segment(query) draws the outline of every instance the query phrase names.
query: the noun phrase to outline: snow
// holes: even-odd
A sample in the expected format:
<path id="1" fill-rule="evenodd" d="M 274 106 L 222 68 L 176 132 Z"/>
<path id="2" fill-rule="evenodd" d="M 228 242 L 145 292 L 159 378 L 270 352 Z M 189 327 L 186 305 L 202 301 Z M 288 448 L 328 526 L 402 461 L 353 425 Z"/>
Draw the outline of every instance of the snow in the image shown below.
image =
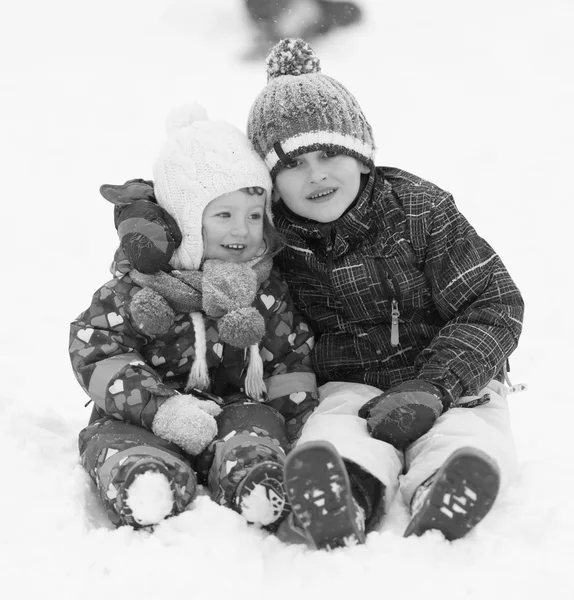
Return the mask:
<path id="1" fill-rule="evenodd" d="M 164 474 L 156 472 L 146 471 L 136 476 L 134 480 L 126 491 L 126 503 L 129 507 L 136 522 L 142 525 L 154 525 L 166 517 L 172 511 L 174 499 L 172 490 L 168 480 Z"/>
<path id="2" fill-rule="evenodd" d="M 325 553 L 286 545 L 201 495 L 187 512 L 160 525 L 153 533 L 110 527 L 77 457 L 77 434 L 88 419 L 87 399 L 73 377 L 67 354 L 68 323 L 88 305 L 92 293 L 106 280 L 116 241 L 111 207 L 98 194 L 99 185 L 136 177 L 151 178 L 151 166 L 164 138 L 164 121 L 171 107 L 197 100 L 215 118 L 228 119 L 243 130 L 249 106 L 265 82 L 263 61 L 248 63 L 239 58 L 249 49 L 249 35 L 239 0 L 208 2 L 177 0 L 104 0 L 88 5 L 70 0 L 27 0 L 3 6 L 2 67 L 0 82 L 4 278 L 0 402 L 0 446 L 3 458 L 0 510 L 4 522 L 0 534 L 0 592 L 3 598 L 266 598 L 364 598 L 487 599 L 573 598 L 574 521 L 572 351 L 571 249 L 574 80 L 571 75 L 573 3 L 569 0 L 486 0 L 473 4 L 451 0 L 387 2 L 360 0 L 369 18 L 359 27 L 335 33 L 314 44 L 325 71 L 344 82 L 355 94 L 372 123 L 379 146 L 377 163 L 397 166 L 427 178 L 453 193 L 460 209 L 499 252 L 526 297 L 527 313 L 521 345 L 512 358 L 512 380 L 529 383 L 529 390 L 512 396 L 510 402 L 521 467 L 521 476 L 480 525 L 464 539 L 449 544 L 436 533 L 404 539 L 406 508 L 396 502 L 381 531 L 368 536 L 366 545 Z"/>
<path id="3" fill-rule="evenodd" d="M 263 525 L 268 525 L 274 522 L 276 519 L 277 512 L 272 501 L 277 502 L 279 498 L 271 489 L 267 489 L 265 485 L 256 484 L 252 490 L 242 498 L 241 505 L 241 514 L 248 522 Z"/>

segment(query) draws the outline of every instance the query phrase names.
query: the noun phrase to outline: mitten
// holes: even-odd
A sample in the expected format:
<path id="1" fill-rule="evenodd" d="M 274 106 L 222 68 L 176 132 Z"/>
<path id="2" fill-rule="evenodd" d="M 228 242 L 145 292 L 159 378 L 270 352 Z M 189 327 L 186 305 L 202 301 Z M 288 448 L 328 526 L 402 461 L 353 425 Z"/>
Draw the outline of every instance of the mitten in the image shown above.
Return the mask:
<path id="1" fill-rule="evenodd" d="M 201 400 L 190 395 L 177 394 L 167 399 L 159 408 L 152 422 L 152 430 L 154 434 L 179 446 L 188 453 L 192 455 L 199 455 L 217 435 L 217 424 L 215 418 L 221 412 L 221 408 L 212 400 Z"/>
<path id="2" fill-rule="evenodd" d="M 442 412 L 444 395 L 440 388 L 428 382 L 421 380 L 413 380 L 404 382 L 373 398 L 360 409 L 359 416 L 367 420 L 367 429 L 373 438 L 389 443 L 401 450 L 408 446 L 428 431 Z"/>
<path id="3" fill-rule="evenodd" d="M 134 179 L 120 185 L 105 184 L 101 186 L 100 191 L 103 197 L 115 205 L 115 224 L 120 240 L 120 245 L 132 267 L 143 273 L 154 273 L 167 266 L 174 252 L 182 242 L 182 235 L 176 222 L 170 214 L 157 204 L 152 183 L 141 179 Z"/>

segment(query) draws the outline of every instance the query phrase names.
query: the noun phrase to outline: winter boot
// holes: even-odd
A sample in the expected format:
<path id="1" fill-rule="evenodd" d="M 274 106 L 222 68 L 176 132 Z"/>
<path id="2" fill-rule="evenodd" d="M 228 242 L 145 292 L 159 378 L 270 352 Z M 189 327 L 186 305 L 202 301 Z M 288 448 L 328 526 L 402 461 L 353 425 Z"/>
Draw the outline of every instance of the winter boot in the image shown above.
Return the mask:
<path id="1" fill-rule="evenodd" d="M 404 538 L 414 534 L 419 536 L 429 530 L 434 529 L 441 531 L 447 540 L 454 540 L 463 537 L 479 522 L 487 515 L 495 500 L 500 486 L 500 475 L 498 467 L 490 457 L 478 449 L 466 447 L 457 450 L 451 455 L 440 469 L 419 486 L 415 492 L 411 505 L 413 516 L 404 533 Z"/>
<path id="2" fill-rule="evenodd" d="M 290 511 L 290 506 L 285 494 L 283 483 L 283 464 L 271 461 L 267 461 L 257 464 L 251 468 L 238 486 L 233 501 L 233 508 L 243 516 L 248 522 L 262 527 L 270 531 L 275 531 L 280 524 Z"/>
<path id="3" fill-rule="evenodd" d="M 282 485 L 282 475 L 285 456 L 290 446 L 285 429 L 284 418 L 279 412 L 269 405 L 251 401 L 239 401 L 224 405 L 221 414 L 217 417 L 218 435 L 206 453 L 205 462 L 201 467 L 201 472 L 206 474 L 206 483 L 213 501 L 238 511 L 250 522 L 273 528 L 274 524 L 273 514 L 279 521 L 284 510 L 285 496 Z"/>
<path id="4" fill-rule="evenodd" d="M 328 442 L 309 442 L 300 445 L 288 455 L 285 463 L 284 476 L 284 483 L 296 523 L 305 530 L 306 534 L 314 543 L 318 549 L 333 549 L 338 547 L 362 544 L 365 540 L 365 522 L 364 511 L 354 499 L 345 464 L 333 445 Z"/>
<path id="5" fill-rule="evenodd" d="M 146 457 L 133 465 L 127 474 L 124 482 L 120 487 L 116 501 L 119 513 L 124 523 L 131 525 L 135 528 L 147 527 L 156 524 L 175 513 L 174 491 L 170 484 L 170 476 L 166 467 L 159 461 Z"/>
<path id="6" fill-rule="evenodd" d="M 156 436 L 148 430 L 108 417 L 104 417 L 93 422 L 80 432 L 79 447 L 82 464 L 95 484 L 100 498 L 110 520 L 116 527 L 129 525 L 135 528 L 147 527 L 157 523 L 165 517 L 183 512 L 195 497 L 197 490 L 196 475 L 178 447 Z"/>

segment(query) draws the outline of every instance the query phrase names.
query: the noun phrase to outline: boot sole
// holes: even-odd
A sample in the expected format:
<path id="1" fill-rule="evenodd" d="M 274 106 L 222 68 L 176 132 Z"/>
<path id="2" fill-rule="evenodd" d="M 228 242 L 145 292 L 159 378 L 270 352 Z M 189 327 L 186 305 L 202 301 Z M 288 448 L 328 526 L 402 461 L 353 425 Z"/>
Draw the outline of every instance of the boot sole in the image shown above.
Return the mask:
<path id="1" fill-rule="evenodd" d="M 355 521 L 355 511 L 349 478 L 343 461 L 332 444 L 325 442 L 311 442 L 299 446 L 288 455 L 284 471 L 284 484 L 296 520 L 319 549 L 331 549 L 365 543 L 365 535 Z"/>
<path id="2" fill-rule="evenodd" d="M 404 537 L 412 535 L 420 536 L 427 531 L 435 529 L 441 531 L 448 541 L 463 538 L 478 523 L 485 517 L 490 510 L 497 496 L 500 484 L 500 477 L 498 468 L 492 459 L 483 452 L 473 448 L 461 448 L 453 453 L 444 465 L 439 470 L 424 502 L 405 530 Z"/>

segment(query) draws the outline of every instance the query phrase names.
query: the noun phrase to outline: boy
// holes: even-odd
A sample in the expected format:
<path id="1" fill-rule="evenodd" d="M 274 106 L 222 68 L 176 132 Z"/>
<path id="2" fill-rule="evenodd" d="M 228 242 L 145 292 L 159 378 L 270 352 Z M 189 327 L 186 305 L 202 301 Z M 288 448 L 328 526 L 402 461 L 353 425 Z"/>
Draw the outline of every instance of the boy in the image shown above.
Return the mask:
<path id="1" fill-rule="evenodd" d="M 364 541 L 366 531 L 376 528 L 398 487 L 413 516 L 404 535 L 420 535 L 430 529 L 439 529 L 449 540 L 463 537 L 488 513 L 499 491 L 517 468 L 506 399 L 505 370 L 508 357 L 516 347 L 522 329 L 523 299 L 499 257 L 458 211 L 451 195 L 429 182 L 396 168 L 375 167 L 373 131 L 355 98 L 340 82 L 321 73 L 318 57 L 304 40 L 287 39 L 274 46 L 267 59 L 268 83 L 253 103 L 248 120 L 248 135 L 269 169 L 275 186 L 274 222 L 288 244 L 276 261 L 287 279 L 295 304 L 313 326 L 317 339 L 311 358 L 321 386 L 321 404 L 305 426 L 299 444 L 286 463 L 284 477 L 295 518 L 292 526 L 318 547 L 330 548 Z"/>

